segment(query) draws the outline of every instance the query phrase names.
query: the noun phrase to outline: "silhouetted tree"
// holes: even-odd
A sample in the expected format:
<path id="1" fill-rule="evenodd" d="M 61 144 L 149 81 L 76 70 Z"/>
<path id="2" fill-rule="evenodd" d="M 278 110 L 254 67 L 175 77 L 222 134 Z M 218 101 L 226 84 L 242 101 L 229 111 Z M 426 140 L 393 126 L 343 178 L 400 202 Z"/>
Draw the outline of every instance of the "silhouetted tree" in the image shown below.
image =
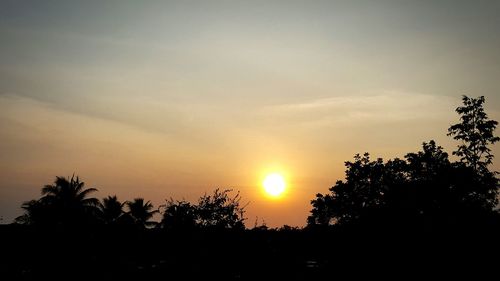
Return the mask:
<path id="1" fill-rule="evenodd" d="M 244 206 L 239 205 L 241 198 L 238 192 L 233 198 L 229 196 L 230 190 L 222 190 L 216 189 L 211 196 L 206 194 L 199 198 L 197 206 L 185 201 L 175 201 L 171 199 L 167 201 L 166 205 L 162 206 L 162 210 L 163 218 L 160 227 L 167 230 L 186 231 L 196 229 L 244 229 Z"/>
<path id="2" fill-rule="evenodd" d="M 371 161 L 368 152 L 363 155 L 355 155 L 353 163 L 349 161 L 345 162 L 346 170 L 346 181 L 338 181 L 334 186 L 330 188 L 331 193 L 326 195 L 317 194 L 316 199 L 311 201 L 313 207 L 311 214 L 308 218 L 308 225 L 315 225 L 346 224 L 358 220 L 362 214 L 366 213 L 386 204 L 385 196 L 389 188 L 403 184 L 407 179 L 405 171 L 406 164 L 403 160 L 395 159 L 386 163 L 380 158 L 375 161 Z"/>
<path id="3" fill-rule="evenodd" d="M 457 210 L 460 196 L 457 190 L 454 174 L 455 170 L 448 158 L 448 154 L 432 140 L 428 143 L 424 142 L 422 146 L 422 151 L 405 155 L 406 160 L 405 165 L 406 181 L 402 183 L 396 188 L 392 187 L 386 195 L 385 199 L 392 214 L 392 217 L 396 216 L 399 220 L 432 228 L 436 225 L 442 224 L 447 224 L 447 218 Z"/>
<path id="4" fill-rule="evenodd" d="M 101 218 L 105 224 L 116 224 L 124 213 L 123 208 L 124 203 L 123 203 L 118 200 L 116 195 L 114 196 L 109 196 L 103 199 L 101 204 L 99 205 L 100 213 Z"/>
<path id="5" fill-rule="evenodd" d="M 188 231 L 192 230 L 196 227 L 197 221 L 197 211 L 196 207 L 189 202 L 183 200 L 181 201 L 174 201 L 173 199 L 169 199 L 163 207 L 163 217 L 161 222 L 160 227 L 167 230 L 182 231 Z"/>
<path id="6" fill-rule="evenodd" d="M 239 205 L 241 198 L 238 192 L 233 198 L 228 195 L 231 190 L 222 190 L 216 189 L 212 195 L 205 195 L 200 198 L 196 208 L 197 218 L 197 224 L 201 227 L 205 228 L 228 229 L 244 229 L 244 211 L 245 213 L 244 206 Z"/>
<path id="7" fill-rule="evenodd" d="M 307 224 L 311 226 L 315 225 L 326 226 L 336 223 L 336 217 L 331 206 L 333 205 L 333 197 L 329 194 L 325 194 L 317 193 L 315 199 L 311 201 L 312 208 L 311 215 L 307 219 Z M 338 181 L 337 184 L 341 184 Z"/>
<path id="8" fill-rule="evenodd" d="M 459 107 L 455 110 L 460 116 L 460 123 L 451 126 L 448 130 L 448 135 L 461 142 L 457 150 L 452 153 L 462 158 L 460 160 L 479 172 L 486 172 L 488 165 L 492 163 L 493 156 L 489 145 L 499 142 L 500 138 L 494 135 L 494 131 L 499 122 L 494 120 L 490 120 L 484 110 L 483 105 L 485 101 L 484 95 L 477 98 L 470 98 L 464 95 L 462 99 L 464 106 Z"/>
<path id="9" fill-rule="evenodd" d="M 23 204 L 23 208 L 27 213 L 17 221 L 29 222 L 31 224 L 46 224 L 71 225 L 76 225 L 95 222 L 96 215 L 99 202 L 98 198 L 89 197 L 90 194 L 98 190 L 94 188 L 84 189 L 84 183 L 77 177 L 73 177 L 67 179 L 63 177 L 56 177 L 54 184 L 43 187 L 41 192 L 43 196 L 37 201 L 30 201 Z"/>
<path id="10" fill-rule="evenodd" d="M 132 201 L 127 201 L 126 204 L 129 210 L 128 214 L 136 225 L 144 228 L 154 226 L 156 225 L 156 222 L 152 221 L 151 220 L 158 210 L 153 210 L 154 207 L 150 201 L 145 202 L 143 198 L 136 198 Z"/>
<path id="11" fill-rule="evenodd" d="M 468 167 L 472 168 L 474 173 L 471 177 L 474 181 L 470 183 L 471 186 L 468 195 L 468 201 L 471 205 L 480 207 L 486 210 L 494 208 L 498 203 L 499 180 L 495 177 L 497 173 L 489 170 L 488 166 L 491 164 L 494 157 L 489 146 L 499 141 L 500 138 L 494 135 L 494 131 L 499 123 L 494 120 L 490 120 L 485 112 L 483 107 L 485 100 L 484 95 L 477 98 L 462 97 L 463 105 L 455 110 L 460 116 L 460 123 L 451 126 L 448 130 L 448 135 L 461 142 L 457 150 L 452 154 L 459 156 L 462 163 Z"/>
<path id="12" fill-rule="evenodd" d="M 461 116 L 462 123 L 452 126 L 448 133 L 463 142 L 454 154 L 462 157 L 460 162 L 451 163 L 447 153 L 433 141 L 424 144 L 421 152 L 406 154 L 405 160 L 395 159 L 384 163 L 381 158 L 371 162 L 367 153 L 362 156 L 356 155 L 353 162 L 346 162 L 346 181 L 338 181 L 330 190 L 330 194 L 319 194 L 311 202 L 313 208 L 308 219 L 308 225 L 320 225 L 362 223 L 374 224 L 382 222 L 396 224 L 410 224 L 433 228 L 443 226 L 469 223 L 486 214 L 492 212 L 497 200 L 499 184 L 494 172 L 489 172 L 488 167 L 493 157 L 488 146 L 499 140 L 493 134 L 497 121 L 488 120 L 482 106 L 485 98 L 473 99 L 464 96 L 464 106 L 457 109 Z"/>

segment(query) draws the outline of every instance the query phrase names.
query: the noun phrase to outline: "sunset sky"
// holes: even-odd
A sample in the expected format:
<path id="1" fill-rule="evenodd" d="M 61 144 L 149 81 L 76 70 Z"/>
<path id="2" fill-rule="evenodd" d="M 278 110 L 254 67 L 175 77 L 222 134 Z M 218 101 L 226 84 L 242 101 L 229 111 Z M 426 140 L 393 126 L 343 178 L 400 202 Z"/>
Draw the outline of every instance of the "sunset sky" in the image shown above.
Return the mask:
<path id="1" fill-rule="evenodd" d="M 40 188 L 58 176 L 79 175 L 88 186 L 99 188 L 98 198 L 114 194 L 121 200 L 143 197 L 158 205 L 168 198 L 194 200 L 218 187 L 239 190 L 247 207 L 247 226 L 252 227 L 257 218 L 271 226 L 304 226 L 315 193 L 324 192 L 344 175 L 344 162 L 357 153 L 370 152 L 373 157 L 394 158 L 418 150 L 422 142 L 434 139 L 450 153 L 457 144 L 446 136 L 447 128 L 459 119 L 454 110 L 460 103 L 462 94 L 486 97 L 486 111 L 492 119 L 500 120 L 500 1 L 139 1 L 46 1 L 0 0 L 0 211 L 1 223 L 8 223 L 21 213 L 21 202 L 40 197 Z M 261 185 L 265 175 L 272 172 L 283 174 L 288 188 L 283 196 L 275 199 L 265 196 Z M 500 158 L 500 145 L 492 149 Z M 500 170 L 498 158 L 493 169 Z"/>

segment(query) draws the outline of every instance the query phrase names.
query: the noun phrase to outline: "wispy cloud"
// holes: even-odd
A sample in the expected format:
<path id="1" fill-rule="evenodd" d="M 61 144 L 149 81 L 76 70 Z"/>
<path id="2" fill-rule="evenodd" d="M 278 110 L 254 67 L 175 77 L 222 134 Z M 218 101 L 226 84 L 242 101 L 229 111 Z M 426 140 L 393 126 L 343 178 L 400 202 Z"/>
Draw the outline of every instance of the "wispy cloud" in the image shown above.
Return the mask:
<path id="1" fill-rule="evenodd" d="M 399 121 L 423 119 L 431 119 L 444 117 L 452 115 L 454 111 L 450 110 L 457 101 L 456 97 L 441 96 L 421 94 L 415 94 L 396 92 L 382 92 L 378 94 L 367 96 L 360 95 L 340 96 L 308 100 L 302 102 L 282 104 L 271 106 L 264 108 L 263 113 L 283 118 L 301 119 L 306 122 L 310 121 L 327 120 L 333 123 L 340 123 L 348 121 L 352 126 L 356 122 L 370 122 L 391 121 L 395 122 Z"/>

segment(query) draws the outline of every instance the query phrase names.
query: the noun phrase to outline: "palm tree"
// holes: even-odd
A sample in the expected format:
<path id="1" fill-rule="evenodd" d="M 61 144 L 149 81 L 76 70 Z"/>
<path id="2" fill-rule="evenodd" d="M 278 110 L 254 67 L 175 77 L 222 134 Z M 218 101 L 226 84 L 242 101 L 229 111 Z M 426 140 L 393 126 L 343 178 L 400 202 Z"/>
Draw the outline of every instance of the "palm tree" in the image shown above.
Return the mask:
<path id="1" fill-rule="evenodd" d="M 80 181 L 79 177 L 72 176 L 71 178 L 57 177 L 53 185 L 46 185 L 42 190 L 42 198 L 39 200 L 43 205 L 52 210 L 56 223 L 63 224 L 72 224 L 80 222 L 88 222 L 94 218 L 99 206 L 99 200 L 93 197 L 89 197 L 90 194 L 98 190 L 94 188 L 84 188 L 84 182 Z"/>
<path id="2" fill-rule="evenodd" d="M 109 196 L 103 199 L 101 204 L 99 205 L 100 213 L 101 217 L 105 224 L 115 224 L 123 214 L 123 207 L 124 203 L 122 203 L 118 200 L 116 195 L 112 196 Z"/>
<path id="3" fill-rule="evenodd" d="M 136 198 L 132 201 L 127 201 L 126 204 L 129 210 L 128 214 L 131 216 L 135 223 L 137 225 L 144 228 L 151 226 L 158 224 L 156 222 L 150 221 L 154 215 L 159 211 L 157 210 L 153 210 L 154 207 L 150 201 L 144 202 L 144 198 Z"/>

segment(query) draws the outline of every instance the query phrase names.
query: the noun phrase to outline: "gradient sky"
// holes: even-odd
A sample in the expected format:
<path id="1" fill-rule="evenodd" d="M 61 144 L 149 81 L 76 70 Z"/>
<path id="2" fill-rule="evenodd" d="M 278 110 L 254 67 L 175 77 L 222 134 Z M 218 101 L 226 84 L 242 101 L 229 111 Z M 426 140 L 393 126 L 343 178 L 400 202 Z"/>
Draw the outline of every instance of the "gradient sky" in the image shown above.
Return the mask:
<path id="1" fill-rule="evenodd" d="M 500 120 L 500 1 L 148 1 L 46 1 L 0 0 L 0 216 L 5 224 L 21 213 L 20 203 L 40 196 L 40 187 L 53 181 L 56 175 L 78 174 L 88 185 L 99 189 L 98 198 L 116 193 L 121 201 L 143 196 L 157 205 L 169 198 L 193 200 L 217 187 L 239 189 L 245 202 L 249 201 L 247 226 L 252 227 L 257 217 L 271 226 L 304 225 L 314 195 L 326 190 L 344 175 L 343 163 L 357 153 L 370 152 L 374 157 L 393 158 L 418 150 L 422 142 L 433 138 L 450 153 L 456 144 L 446 136 L 447 128 L 458 120 L 454 110 L 460 104 L 460 95 L 487 96 L 486 110 L 492 119 Z M 287 178 L 289 190 L 282 200 L 272 200 L 263 196 L 260 184 L 266 172 L 282 171 Z M 493 167 L 500 171 L 499 159 Z M 493 151 L 500 157 L 498 144 Z"/>

